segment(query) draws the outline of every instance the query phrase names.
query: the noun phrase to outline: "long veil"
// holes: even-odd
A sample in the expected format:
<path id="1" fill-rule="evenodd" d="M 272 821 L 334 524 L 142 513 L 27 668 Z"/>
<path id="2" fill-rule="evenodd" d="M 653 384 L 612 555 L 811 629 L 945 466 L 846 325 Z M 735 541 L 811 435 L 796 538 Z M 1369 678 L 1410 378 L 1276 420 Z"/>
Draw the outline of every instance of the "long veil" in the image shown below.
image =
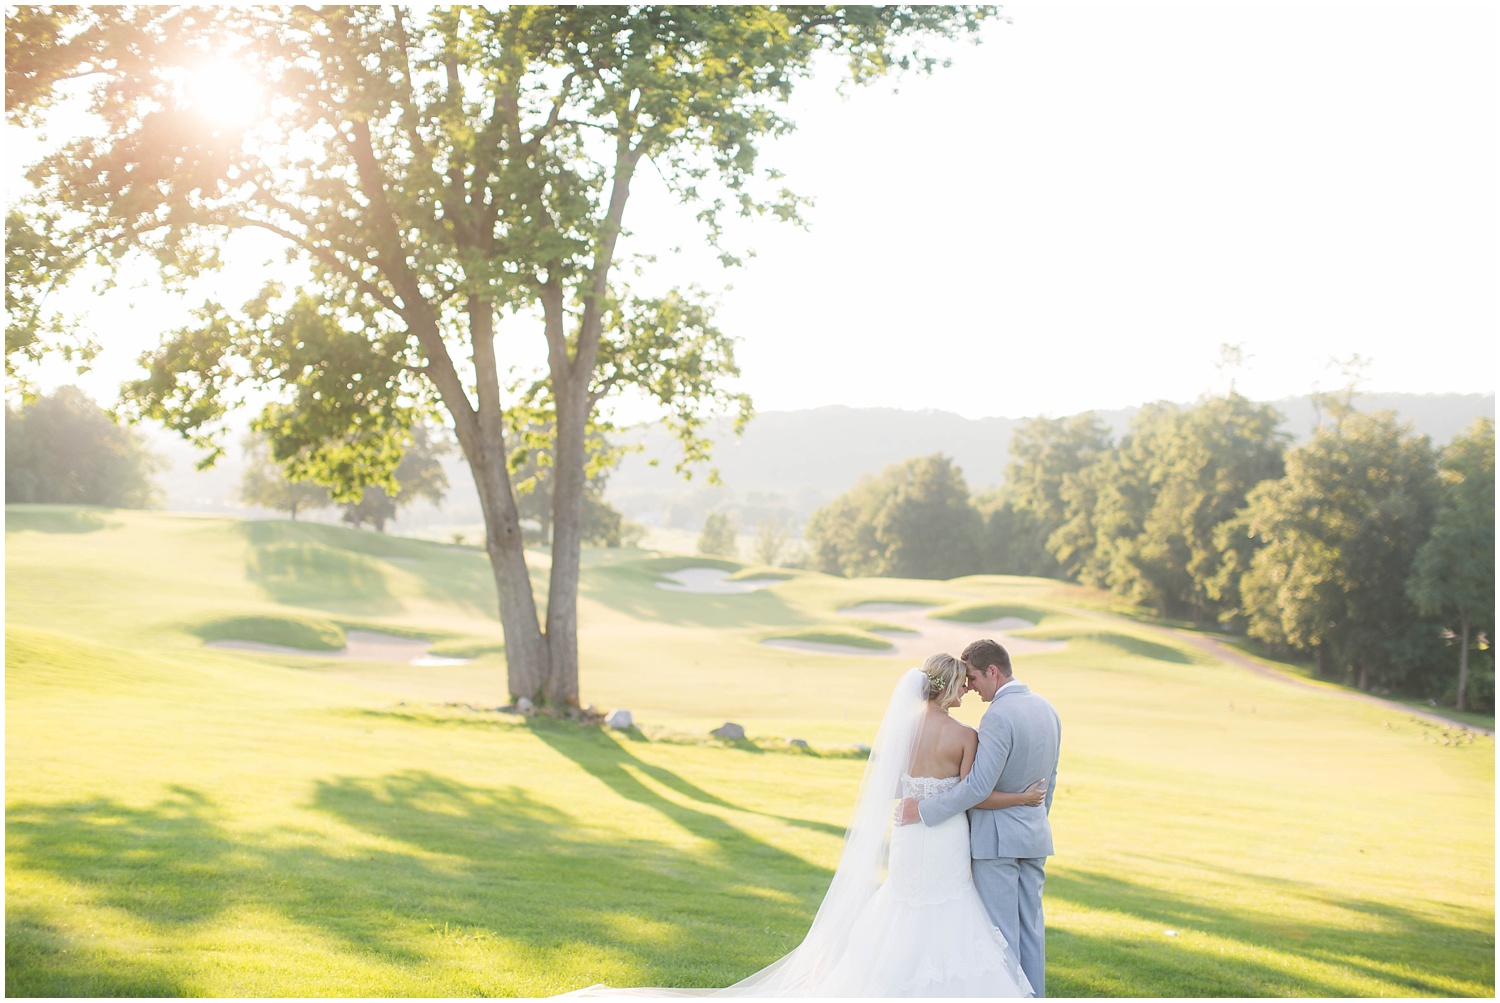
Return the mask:
<path id="1" fill-rule="evenodd" d="M 838 865 L 828 891 L 803 942 L 789 954 L 738 983 L 709 995 L 785 996 L 814 995 L 816 986 L 847 950 L 849 932 L 882 883 L 888 858 L 895 802 L 902 774 L 908 771 L 924 719 L 929 679 L 921 668 L 912 668 L 902 675 L 895 686 L 868 759 Z"/>
<path id="2" fill-rule="evenodd" d="M 924 718 L 929 680 L 921 668 L 912 668 L 902 675 L 895 686 L 869 755 L 846 836 L 844 847 L 828 891 L 804 940 L 797 948 L 765 968 L 728 987 L 717 989 L 618 988 L 597 986 L 564 995 L 797 997 L 819 994 L 816 988 L 847 950 L 849 932 L 882 883 L 888 858 L 895 803 L 902 774 L 908 771 Z"/>

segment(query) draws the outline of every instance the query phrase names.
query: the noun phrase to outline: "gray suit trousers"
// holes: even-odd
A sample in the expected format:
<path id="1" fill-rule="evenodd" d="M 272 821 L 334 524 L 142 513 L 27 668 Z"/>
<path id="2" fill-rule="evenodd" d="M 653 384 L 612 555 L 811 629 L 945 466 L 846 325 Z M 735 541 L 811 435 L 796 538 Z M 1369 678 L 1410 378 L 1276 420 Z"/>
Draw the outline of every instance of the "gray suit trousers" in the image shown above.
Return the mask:
<path id="1" fill-rule="evenodd" d="M 1042 895 L 1046 858 L 1000 858 L 972 859 L 973 879 L 992 922 L 1001 932 L 1020 961 L 1021 966 L 1037 997 L 1045 997 L 1045 949 Z"/>

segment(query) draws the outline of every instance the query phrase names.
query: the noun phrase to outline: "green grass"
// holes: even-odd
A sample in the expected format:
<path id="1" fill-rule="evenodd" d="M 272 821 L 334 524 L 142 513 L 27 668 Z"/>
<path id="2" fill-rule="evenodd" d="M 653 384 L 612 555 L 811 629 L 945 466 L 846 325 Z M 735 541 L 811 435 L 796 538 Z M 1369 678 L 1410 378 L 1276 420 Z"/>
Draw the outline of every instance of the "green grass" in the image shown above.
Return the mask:
<path id="1" fill-rule="evenodd" d="M 920 633 L 915 628 L 883 621 L 854 617 L 848 617 L 843 621 L 848 627 L 859 631 L 872 632 L 876 631 L 903 634 L 915 634 Z"/>
<path id="2" fill-rule="evenodd" d="M 285 615 L 243 615 L 214 617 L 188 627 L 189 631 L 206 641 L 250 641 L 320 651 L 342 650 L 346 643 L 344 633 L 338 624 L 321 618 Z"/>
<path id="3" fill-rule="evenodd" d="M 888 650 L 894 646 L 888 641 L 856 630 L 830 629 L 816 629 L 774 633 L 766 636 L 764 640 L 788 640 L 836 645 L 873 650 Z"/>
<path id="4" fill-rule="evenodd" d="M 1038 606 L 1007 603 L 984 602 L 959 604 L 945 608 L 933 614 L 935 618 L 968 623 L 983 623 L 1009 617 L 1019 618 L 1039 625 L 1050 616 L 1048 610 Z"/>
<path id="5" fill-rule="evenodd" d="M 836 610 L 874 600 L 1035 610 L 1033 636 L 1067 641 L 1063 650 L 1016 658 L 1017 675 L 1052 700 L 1064 720 L 1064 758 L 1053 815 L 1058 854 L 1047 867 L 1049 990 L 1052 995 L 1494 995 L 1494 742 L 1358 701 L 1331 687 L 1299 688 L 1220 663 L 1170 635 L 1091 611 L 1090 596 L 1044 580 L 985 577 L 946 582 L 845 580 L 805 573 L 747 595 L 694 595 L 655 588 L 660 572 L 706 562 L 623 551 L 586 553 L 580 610 L 584 698 L 601 708 L 630 707 L 642 727 L 623 733 L 470 710 L 504 702 L 504 666 L 490 574 L 482 553 L 334 527 L 15 505 L 7 509 L 6 822 L 6 988 L 9 995 L 546 995 L 590 984 L 722 986 L 773 960 L 800 941 L 827 886 L 864 763 L 851 746 L 869 740 L 902 661 L 878 655 L 831 658 L 760 646 L 767 635 L 826 630 Z M 205 647 L 194 626 L 225 618 L 262 616 L 423 636 L 477 652 L 474 664 L 440 669 L 281 658 Z M 728 719 L 745 725 L 751 740 L 726 745 L 706 733 Z"/>

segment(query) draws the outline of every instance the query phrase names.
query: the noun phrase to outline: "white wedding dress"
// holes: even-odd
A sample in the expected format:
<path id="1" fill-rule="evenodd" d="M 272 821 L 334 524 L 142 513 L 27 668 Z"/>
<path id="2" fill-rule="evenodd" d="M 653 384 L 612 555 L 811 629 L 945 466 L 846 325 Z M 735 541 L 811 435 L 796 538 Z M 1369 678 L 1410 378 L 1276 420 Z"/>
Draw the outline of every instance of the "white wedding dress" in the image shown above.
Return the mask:
<path id="1" fill-rule="evenodd" d="M 795 950 L 736 984 L 720 989 L 618 988 L 595 986 L 568 995 L 791 997 L 1029 997 L 1033 993 L 1014 952 L 989 919 L 971 877 L 968 817 L 961 813 L 939 825 L 892 825 L 896 797 L 926 797 L 952 788 L 961 778 L 912 777 L 908 773 L 926 709 L 927 676 L 914 668 L 899 679 L 871 751 L 838 867 L 805 939 Z"/>
<path id="2" fill-rule="evenodd" d="M 962 812 L 935 827 L 918 824 L 895 827 L 890 841 L 888 874 L 852 926 L 844 956 L 812 994 L 827 996 L 943 997 L 1030 997 L 1032 991 L 1015 955 L 987 915 L 971 876 L 968 820 Z M 901 796 L 922 799 L 951 789 L 961 778 L 902 777 Z"/>

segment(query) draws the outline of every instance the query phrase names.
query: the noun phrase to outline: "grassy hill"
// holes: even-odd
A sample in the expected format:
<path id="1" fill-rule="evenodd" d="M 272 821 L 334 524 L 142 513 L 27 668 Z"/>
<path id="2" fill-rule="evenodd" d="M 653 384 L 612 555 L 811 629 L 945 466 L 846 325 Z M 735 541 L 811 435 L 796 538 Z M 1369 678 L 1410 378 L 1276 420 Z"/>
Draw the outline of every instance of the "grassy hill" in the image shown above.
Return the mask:
<path id="1" fill-rule="evenodd" d="M 704 596 L 657 589 L 660 574 L 706 562 L 639 552 L 589 553 L 581 600 L 584 697 L 602 707 L 630 707 L 645 729 L 622 734 L 480 710 L 504 701 L 504 668 L 488 567 L 481 552 L 327 526 L 17 505 L 7 509 L 6 792 L 6 993 L 14 995 L 544 995 L 587 985 L 724 985 L 767 963 L 799 942 L 828 883 L 863 764 L 851 743 L 868 742 L 894 679 L 909 663 L 895 656 L 807 654 L 762 646 L 761 639 L 851 630 L 838 610 L 869 601 L 924 602 L 961 619 L 977 610 L 1025 610 L 1037 625 L 1023 636 L 1066 642 L 1064 649 L 1017 659 L 1018 675 L 1054 702 L 1064 721 L 1064 759 L 1053 817 L 1059 854 L 1048 867 L 1049 991 L 1054 995 L 1492 995 L 1494 990 L 1494 742 L 1323 690 L 1293 687 L 1224 663 L 1174 635 L 1087 608 L 1081 592 L 1046 580 L 986 577 L 944 582 L 836 579 L 801 572 L 762 592 Z M 210 638 L 334 645 L 349 630 L 382 630 L 478 657 L 468 665 L 419 667 L 205 647 Z M 706 733 L 728 719 L 744 724 L 751 740 L 726 745 Z"/>

